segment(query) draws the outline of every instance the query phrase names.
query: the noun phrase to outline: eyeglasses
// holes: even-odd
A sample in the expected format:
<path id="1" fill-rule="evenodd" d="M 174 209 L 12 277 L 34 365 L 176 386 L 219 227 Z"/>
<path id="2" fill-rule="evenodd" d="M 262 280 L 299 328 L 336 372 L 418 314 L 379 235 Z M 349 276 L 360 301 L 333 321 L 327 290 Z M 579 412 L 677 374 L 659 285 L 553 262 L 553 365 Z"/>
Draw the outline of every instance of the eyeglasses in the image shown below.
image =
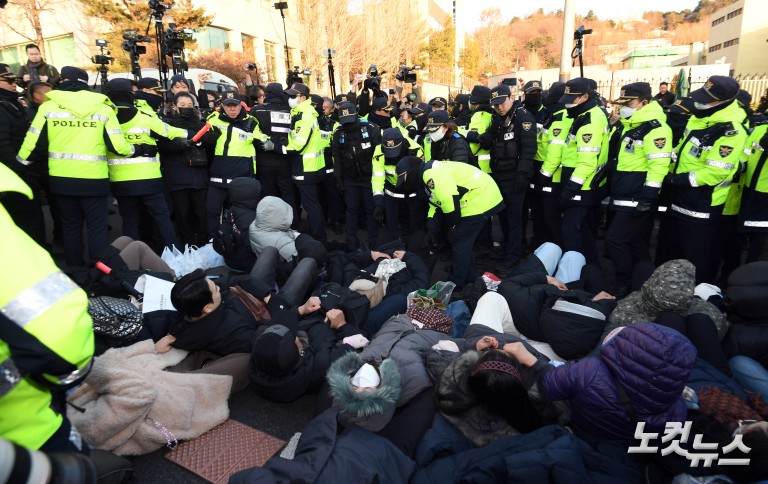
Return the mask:
<path id="1" fill-rule="evenodd" d="M 2 81 L 12 85 L 16 85 L 17 84 L 17 80 L 12 78 L 8 78 L 0 77 L 0 81 Z"/>

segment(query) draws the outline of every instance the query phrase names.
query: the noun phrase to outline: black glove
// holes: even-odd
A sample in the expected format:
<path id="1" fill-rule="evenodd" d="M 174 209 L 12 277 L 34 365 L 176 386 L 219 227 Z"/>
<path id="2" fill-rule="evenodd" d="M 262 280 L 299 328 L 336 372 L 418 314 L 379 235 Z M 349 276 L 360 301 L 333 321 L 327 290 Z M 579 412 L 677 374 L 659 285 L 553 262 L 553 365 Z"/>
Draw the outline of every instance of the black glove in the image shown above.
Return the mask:
<path id="1" fill-rule="evenodd" d="M 527 174 L 522 173 L 518 173 L 515 178 L 513 184 L 512 188 L 514 193 L 518 194 L 526 192 L 529 185 L 529 178 Z"/>
<path id="2" fill-rule="evenodd" d="M 374 210 L 373 214 L 376 221 L 380 224 L 384 224 L 385 218 L 385 213 L 383 205 L 378 204 L 374 206 Z"/>
<path id="3" fill-rule="evenodd" d="M 651 203 L 647 201 L 638 201 L 638 203 L 636 207 L 635 208 L 636 211 L 642 213 L 650 211 L 651 207 Z"/>
<path id="4" fill-rule="evenodd" d="M 181 147 L 186 150 L 190 149 L 196 145 L 197 144 L 190 139 L 187 139 L 183 138 L 185 139 L 180 139 L 178 140 Z"/>
<path id="5" fill-rule="evenodd" d="M 453 245 L 458 241 L 458 235 L 457 231 L 456 226 L 453 226 L 448 230 L 447 235 L 448 240 L 452 246 Z"/>
<path id="6" fill-rule="evenodd" d="M 422 249 L 429 250 L 433 248 L 437 243 L 437 234 L 432 230 L 428 230 L 425 235 L 423 239 L 422 245 Z"/>
<path id="7" fill-rule="evenodd" d="M 691 186 L 689 178 L 689 173 L 677 173 L 679 174 L 670 175 L 669 181 L 672 185 L 677 186 L 687 187 Z"/>
<path id="8" fill-rule="evenodd" d="M 477 131 L 471 130 L 472 131 L 468 131 L 465 137 L 468 143 L 477 143 L 479 135 Z"/>
<path id="9" fill-rule="evenodd" d="M 341 192 L 344 192 L 344 186 L 343 181 L 341 177 L 336 177 L 335 182 L 336 180 L 336 185 L 337 189 Z"/>
<path id="10" fill-rule="evenodd" d="M 153 145 L 145 144 L 135 144 L 134 147 L 134 152 L 133 157 L 152 157 L 156 156 L 157 152 L 157 147 Z"/>

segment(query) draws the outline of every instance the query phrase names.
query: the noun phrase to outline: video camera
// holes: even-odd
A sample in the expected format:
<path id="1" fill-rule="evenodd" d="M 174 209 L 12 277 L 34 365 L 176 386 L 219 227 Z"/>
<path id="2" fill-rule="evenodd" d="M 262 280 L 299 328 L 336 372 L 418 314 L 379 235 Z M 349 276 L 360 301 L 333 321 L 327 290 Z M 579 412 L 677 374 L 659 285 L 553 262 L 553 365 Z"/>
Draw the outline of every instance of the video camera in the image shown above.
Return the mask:
<path id="1" fill-rule="evenodd" d="M 294 66 L 293 70 L 288 72 L 287 83 L 289 87 L 294 83 L 304 83 L 304 79 L 303 76 L 309 76 L 312 74 L 311 70 L 305 69 L 301 70 L 299 66 Z"/>
<path id="2" fill-rule="evenodd" d="M 193 39 L 193 31 L 190 29 L 178 29 L 175 23 L 170 23 L 164 34 L 162 43 L 164 56 L 171 57 L 172 63 L 172 68 L 174 73 L 178 73 L 182 71 L 186 71 L 188 68 L 185 58 L 184 47 L 185 49 L 185 41 Z"/>
<path id="3" fill-rule="evenodd" d="M 148 6 L 153 12 L 157 16 L 158 14 L 162 17 L 163 12 L 172 8 L 173 4 L 164 4 L 157 0 L 149 0 Z"/>
<path id="4" fill-rule="evenodd" d="M 100 53 L 93 56 L 91 58 L 92 63 L 103 67 L 114 62 L 114 58 L 108 50 L 106 50 L 109 41 L 101 39 L 97 39 L 95 42 L 100 49 Z"/>
<path id="5" fill-rule="evenodd" d="M 578 40 L 583 38 L 584 35 L 588 35 L 593 33 L 593 29 L 586 29 L 585 30 L 584 25 L 580 25 L 574 33 L 574 40 Z"/>
<path id="6" fill-rule="evenodd" d="M 141 67 L 140 69 L 139 58 L 140 56 L 146 54 L 146 46 L 138 45 L 138 43 L 146 42 L 150 42 L 153 40 L 148 37 L 140 35 L 136 30 L 127 30 L 122 35 L 123 40 L 122 47 L 129 55 L 131 62 L 131 71 L 134 76 L 140 77 Z"/>
<path id="7" fill-rule="evenodd" d="M 423 69 L 421 65 L 415 65 L 411 67 L 403 65 L 395 76 L 397 80 L 407 83 L 411 83 L 412 84 L 417 82 L 417 73 L 412 71 Z"/>

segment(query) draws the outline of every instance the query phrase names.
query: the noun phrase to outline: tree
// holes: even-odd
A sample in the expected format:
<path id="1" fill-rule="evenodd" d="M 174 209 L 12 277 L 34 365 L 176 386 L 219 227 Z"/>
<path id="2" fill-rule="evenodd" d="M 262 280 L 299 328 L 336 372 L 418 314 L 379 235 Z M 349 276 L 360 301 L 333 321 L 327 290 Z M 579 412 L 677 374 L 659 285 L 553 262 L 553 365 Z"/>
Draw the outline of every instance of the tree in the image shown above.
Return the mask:
<path id="1" fill-rule="evenodd" d="M 466 41 L 465 47 L 461 49 L 459 57 L 459 66 L 462 70 L 465 76 L 467 76 L 478 79 L 481 73 L 480 68 L 480 60 L 481 52 L 480 47 L 477 41 L 469 37 Z"/>
<path id="2" fill-rule="evenodd" d="M 593 10 L 590 9 L 587 14 L 584 20 L 591 21 L 595 20 L 596 16 Z"/>
<path id="3" fill-rule="evenodd" d="M 452 21 L 449 17 L 445 22 L 442 30 L 432 32 L 429 38 L 428 48 L 430 67 L 435 68 L 452 69 L 454 65 L 455 47 L 455 29 Z"/>
<path id="4" fill-rule="evenodd" d="M 9 0 L 6 12 L 0 18 L 0 22 L 13 32 L 38 45 L 44 58 L 45 56 L 45 45 L 41 19 L 41 15 L 45 12 L 52 12 L 54 4 L 61 3 L 61 0 Z M 34 36 L 29 35 L 30 30 L 24 27 L 28 26 L 31 27 L 31 31 L 34 32 Z"/>
<path id="5" fill-rule="evenodd" d="M 119 69 L 129 68 L 130 64 L 128 53 L 119 48 L 122 42 L 122 34 L 126 31 L 133 30 L 144 36 L 152 13 L 147 1 L 113 0 L 76 0 L 83 6 L 85 14 L 102 20 L 105 25 L 102 35 L 111 44 L 111 51 L 115 58 L 115 66 Z M 171 9 L 167 11 L 167 15 L 172 16 L 178 29 L 187 28 L 196 30 L 211 25 L 212 17 L 206 14 L 205 9 L 195 7 L 191 0 L 178 0 Z M 153 44 L 148 44 L 147 53 L 142 60 L 143 66 L 157 64 L 157 56 Z M 148 36 L 155 42 L 156 34 L 151 21 Z M 187 41 L 190 47 L 194 42 Z M 169 26 L 164 24 L 165 29 Z"/>

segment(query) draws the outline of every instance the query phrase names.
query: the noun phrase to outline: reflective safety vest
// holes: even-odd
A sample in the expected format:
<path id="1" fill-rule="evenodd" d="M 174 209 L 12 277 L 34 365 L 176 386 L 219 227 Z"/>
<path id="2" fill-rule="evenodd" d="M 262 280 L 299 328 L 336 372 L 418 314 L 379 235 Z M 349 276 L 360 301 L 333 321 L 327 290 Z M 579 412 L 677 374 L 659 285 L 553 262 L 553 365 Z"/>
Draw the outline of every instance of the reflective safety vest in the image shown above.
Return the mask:
<path id="1" fill-rule="evenodd" d="M 87 312 L 87 297 L 84 291 L 59 270 L 45 249 L 39 246 L 14 224 L 6 210 L 0 204 L 0 267 L 6 276 L 0 279 L 0 324 L 2 337 L 0 344 L 0 436 L 28 449 L 38 449 L 62 426 L 63 390 L 52 390 L 37 379 L 43 379 L 54 387 L 67 385 L 82 379 L 90 368 L 94 349 L 93 324 Z M 0 165 L 0 192 L 19 192 L 32 199 L 32 191 L 7 167 Z M 31 375 L 31 367 L 35 367 L 35 376 Z"/>
<path id="2" fill-rule="evenodd" d="M 386 195 L 398 198 L 406 198 L 405 195 L 385 187 L 386 183 L 394 187 L 397 181 L 396 164 L 399 159 L 387 159 L 380 144 L 376 146 L 373 156 L 373 171 L 371 180 L 373 196 L 382 195 Z M 404 135 L 404 139 L 408 144 L 407 151 L 401 158 L 405 156 L 416 156 L 423 159 L 423 151 L 417 142 Z M 414 198 L 417 194 L 411 194 Z M 387 164 L 393 162 L 395 164 Z"/>
<path id="3" fill-rule="evenodd" d="M 496 207 L 502 202 L 503 198 L 497 185 L 491 176 L 478 168 L 463 162 L 443 161 L 432 161 L 425 165 L 422 176 L 429 198 L 430 207 L 428 217 L 433 218 L 438 208 L 446 215 L 453 214 L 458 207 L 460 217 L 465 217 L 482 214 Z M 455 201 L 456 196 L 460 196 L 457 208 Z"/>
<path id="4" fill-rule="evenodd" d="M 288 138 L 287 150 L 295 152 L 291 164 L 293 181 L 301 183 L 316 181 L 318 177 L 323 175 L 325 166 L 324 151 L 324 143 L 317 120 L 318 116 L 309 98 L 291 109 L 292 122 Z"/>
<path id="5" fill-rule="evenodd" d="M 597 189 L 605 185 L 605 178 L 597 178 L 605 168 L 608 156 L 608 121 L 606 115 L 598 104 L 575 118 L 569 131 L 563 151 L 562 159 L 563 171 L 563 195 L 578 203 L 589 204 L 597 202 Z"/>
<path id="6" fill-rule="evenodd" d="M 675 216 L 705 222 L 710 219 L 712 214 L 721 212 L 724 205 L 747 140 L 747 131 L 741 124 L 747 116 L 734 100 L 727 106 L 704 119 L 694 116 L 689 119 L 680 144 L 677 148 L 677 161 L 672 167 L 672 176 L 676 178 L 677 184 L 664 189 L 669 191 L 670 198 L 669 213 Z"/>
<path id="7" fill-rule="evenodd" d="M 558 194 L 561 185 L 562 167 L 562 159 L 563 151 L 568 139 L 568 135 L 574 119 L 567 117 L 567 110 L 564 109 L 554 114 L 549 125 L 544 127 L 542 131 L 542 143 L 546 145 L 546 153 L 543 158 L 543 162 L 540 172 L 545 177 L 550 179 L 550 183 L 542 185 L 541 190 L 543 194 Z"/>
<path id="8" fill-rule="evenodd" d="M 88 91 L 56 91 L 47 92 L 47 99 L 40 107 L 30 127 L 16 159 L 25 166 L 31 164 L 28 158 L 39 142 L 46 142 L 39 136 L 45 131 L 47 140 L 49 176 L 51 193 L 74 196 L 106 196 L 109 192 L 109 175 L 107 161 L 107 151 L 130 157 L 135 149 L 126 141 L 112 105 L 106 96 Z"/>
<path id="9" fill-rule="evenodd" d="M 485 111 L 480 111 L 474 113 L 466 130 L 459 133 L 465 136 L 470 131 L 476 131 L 480 135 L 486 132 L 490 127 L 492 120 L 492 114 Z M 491 157 L 489 149 L 482 149 L 479 143 L 469 143 L 470 150 L 472 154 L 477 160 L 478 165 L 483 172 L 487 173 L 491 173 L 490 162 Z"/>
<path id="10" fill-rule="evenodd" d="M 739 228 L 745 232 L 768 232 L 768 168 L 766 164 L 768 157 L 768 123 L 756 125 L 749 137 L 743 151 L 742 160 L 745 164 L 741 180 L 743 191 L 739 216 Z"/>
<path id="11" fill-rule="evenodd" d="M 269 137 L 263 134 L 258 125 L 258 121 L 249 115 L 245 115 L 241 120 L 230 122 L 226 119 L 227 114 L 215 112 L 207 117 L 207 122 L 221 131 L 221 135 L 217 139 L 213 159 L 209 168 L 210 177 L 209 182 L 215 186 L 225 186 L 237 177 L 252 177 L 256 172 L 256 152 L 253 140 L 267 141 Z M 241 129 L 244 125 L 246 129 Z"/>
<path id="12" fill-rule="evenodd" d="M 112 184 L 113 194 L 117 196 L 132 196 L 163 192 L 159 156 L 145 157 L 120 157 L 108 152 L 109 177 Z M 131 144 L 143 144 L 156 146 L 156 142 L 152 134 L 170 139 L 188 137 L 187 130 L 170 126 L 162 121 L 156 114 L 138 110 L 136 115 L 130 120 L 120 125 L 126 139 Z"/>

